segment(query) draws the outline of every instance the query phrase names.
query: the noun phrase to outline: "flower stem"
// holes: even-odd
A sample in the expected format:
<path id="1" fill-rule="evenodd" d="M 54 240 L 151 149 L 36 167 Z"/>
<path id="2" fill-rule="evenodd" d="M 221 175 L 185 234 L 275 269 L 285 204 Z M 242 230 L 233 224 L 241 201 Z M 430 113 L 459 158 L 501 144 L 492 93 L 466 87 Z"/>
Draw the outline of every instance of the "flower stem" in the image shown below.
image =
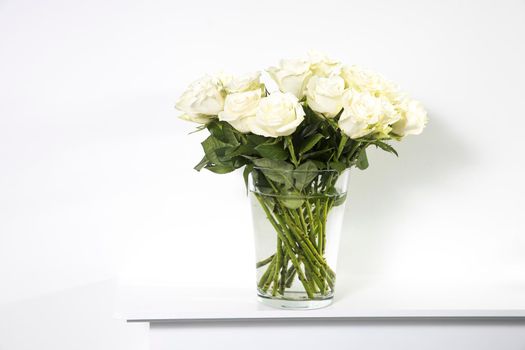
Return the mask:
<path id="1" fill-rule="evenodd" d="M 256 268 L 259 268 L 264 266 L 271 262 L 275 255 L 275 253 L 267 258 L 260 261 L 256 263 Z"/>
<path id="2" fill-rule="evenodd" d="M 293 251 L 291 246 L 285 237 L 281 229 L 270 212 L 268 208 L 259 194 L 254 193 L 266 214 L 268 219 L 277 232 L 279 238 L 282 240 L 284 248 L 285 253 L 287 254 L 295 268 L 297 272 L 299 279 L 302 283 L 309 298 L 314 298 L 314 293 L 312 289 L 300 267 L 300 263 Z"/>
<path id="3" fill-rule="evenodd" d="M 290 266 L 292 267 L 287 271 L 287 275 L 285 283 L 285 287 L 288 288 L 289 288 L 292 286 L 294 279 L 296 275 L 296 271 L 294 266 Z"/>
<path id="4" fill-rule="evenodd" d="M 290 136 L 285 136 L 285 139 L 287 144 L 291 159 L 292 163 L 297 167 L 299 164 L 296 157 L 292 139 Z"/>
<path id="5" fill-rule="evenodd" d="M 280 273 L 281 268 L 282 270 L 282 244 L 281 240 L 278 236 L 277 238 L 277 242 L 276 265 L 274 271 L 273 281 L 272 296 L 275 296 L 277 292 L 278 288 L 278 284 Z"/>
<path id="6" fill-rule="evenodd" d="M 274 265 L 275 261 L 273 258 L 272 261 L 259 281 L 258 286 L 258 287 L 262 289 L 265 285 L 270 275 Z"/>

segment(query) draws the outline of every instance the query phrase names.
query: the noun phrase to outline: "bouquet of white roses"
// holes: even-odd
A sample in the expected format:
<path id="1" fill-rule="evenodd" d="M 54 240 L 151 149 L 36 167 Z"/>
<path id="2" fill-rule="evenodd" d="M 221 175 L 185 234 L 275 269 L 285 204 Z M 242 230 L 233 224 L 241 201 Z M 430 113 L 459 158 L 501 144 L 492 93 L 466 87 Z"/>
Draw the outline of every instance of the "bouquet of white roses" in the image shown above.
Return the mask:
<path id="1" fill-rule="evenodd" d="M 394 84 L 374 72 L 355 66 L 347 66 L 319 54 L 311 54 L 308 59 L 282 60 L 278 67 L 267 68 L 267 72 L 279 88 L 271 92 L 262 80 L 259 72 L 237 77 L 228 75 L 206 76 L 192 83 L 176 104 L 176 108 L 183 112 L 180 118 L 202 124 L 198 130 L 207 129 L 210 134 L 202 143 L 205 157 L 196 165 L 195 170 L 205 169 L 222 174 L 243 167 L 245 181 L 252 177 L 252 191 L 274 229 L 277 243 L 275 253 L 257 263 L 257 269 L 267 268 L 259 277 L 259 294 L 286 297 L 286 291 L 296 277 L 310 300 L 333 293 L 335 274 L 324 258 L 326 243 L 326 221 L 331 209 L 345 200 L 336 185 L 338 178 L 345 170 L 354 166 L 364 170 L 368 165 L 366 150 L 371 145 L 398 155 L 388 141 L 421 133 L 427 122 L 427 114 L 420 103 L 410 98 Z"/>

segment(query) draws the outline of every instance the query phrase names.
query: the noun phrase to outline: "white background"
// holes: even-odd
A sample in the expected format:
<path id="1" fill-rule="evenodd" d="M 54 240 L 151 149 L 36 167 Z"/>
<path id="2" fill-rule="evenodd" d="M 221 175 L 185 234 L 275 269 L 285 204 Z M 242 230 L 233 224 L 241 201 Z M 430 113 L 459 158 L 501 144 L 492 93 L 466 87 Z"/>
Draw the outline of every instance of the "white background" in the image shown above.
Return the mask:
<path id="1" fill-rule="evenodd" d="M 525 125 L 525 47 L 525 2 L 521 1 L 277 1 L 88 1 L 0 1 L 0 313 L 0 349 L 28 349 L 44 343 L 56 348 L 92 348 L 145 348 L 144 330 L 111 321 L 111 292 L 115 276 L 125 283 L 186 285 L 245 286 L 253 282 L 250 215 L 240 174 L 219 175 L 191 170 L 201 157 L 200 141 L 205 134 L 186 135 L 194 126 L 177 119 L 173 102 L 189 83 L 203 73 L 221 70 L 240 73 L 266 68 L 284 57 L 299 57 L 314 48 L 346 62 L 366 65 L 395 81 L 427 107 L 431 121 L 422 136 L 410 137 L 397 146 L 400 159 L 372 151 L 369 170 L 353 172 L 339 264 L 339 284 L 350 285 L 361 278 L 402 283 L 452 285 L 485 280 L 523 288 L 525 270 L 523 132 Z M 73 330 L 59 341 L 57 335 L 66 325 Z M 72 326 L 72 321 L 91 329 L 90 334 Z"/>

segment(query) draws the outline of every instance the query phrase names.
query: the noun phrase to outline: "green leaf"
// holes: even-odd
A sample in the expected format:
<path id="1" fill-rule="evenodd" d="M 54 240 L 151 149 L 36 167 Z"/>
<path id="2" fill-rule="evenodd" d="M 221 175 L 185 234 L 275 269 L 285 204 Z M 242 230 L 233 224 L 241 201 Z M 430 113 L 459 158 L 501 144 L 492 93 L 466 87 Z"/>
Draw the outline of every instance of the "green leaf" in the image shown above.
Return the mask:
<path id="1" fill-rule="evenodd" d="M 188 135 L 190 135 L 201 131 L 205 129 L 206 129 L 206 125 L 199 125 L 199 127 L 198 125 L 194 131 L 188 133 Z"/>
<path id="2" fill-rule="evenodd" d="M 301 147 L 299 151 L 300 156 L 301 155 L 307 152 L 313 148 L 320 140 L 324 138 L 325 137 L 321 134 L 316 134 L 312 136 L 311 136 L 307 139 L 305 141 Z"/>
<path id="3" fill-rule="evenodd" d="M 312 180 L 316 178 L 319 173 L 317 167 L 313 161 L 307 161 L 295 169 L 293 173 L 293 177 L 295 181 L 295 187 L 300 191 L 309 184 Z"/>
<path id="4" fill-rule="evenodd" d="M 359 149 L 359 148 L 362 144 L 362 142 L 360 141 L 351 140 L 351 147 L 347 152 L 345 156 L 347 160 L 348 163 L 353 163 L 356 161 L 359 154 L 357 153 L 356 153 Z"/>
<path id="5" fill-rule="evenodd" d="M 239 157 L 235 157 L 237 158 L 233 159 L 233 167 L 236 169 L 240 168 L 248 163 L 248 162 L 245 158 Z"/>
<path id="6" fill-rule="evenodd" d="M 256 159 L 260 159 L 259 158 L 258 156 L 254 156 L 243 154 L 240 156 L 246 159 L 251 160 L 252 160 L 252 161 Z"/>
<path id="7" fill-rule="evenodd" d="M 349 137 L 345 145 L 342 154 L 347 153 L 351 151 L 356 144 L 358 144 L 358 142 L 350 138 Z"/>
<path id="8" fill-rule="evenodd" d="M 206 156 L 205 155 L 202 159 L 194 168 L 196 171 L 200 171 L 204 166 L 208 164 L 208 160 Z"/>
<path id="9" fill-rule="evenodd" d="M 309 160 L 311 161 L 316 165 L 318 169 L 325 169 L 326 164 L 324 164 L 326 163 L 318 160 Z"/>
<path id="10" fill-rule="evenodd" d="M 228 144 L 234 145 L 236 146 L 240 144 L 235 135 L 238 131 L 237 131 L 231 127 L 231 125 L 227 123 L 224 123 L 223 127 L 223 131 L 225 139 L 225 142 L 230 143 Z"/>
<path id="11" fill-rule="evenodd" d="M 347 168 L 346 163 L 338 161 L 334 161 L 329 163 L 329 168 L 337 170 L 338 172 L 342 172 Z"/>
<path id="12" fill-rule="evenodd" d="M 285 136 L 285 144 L 287 149 L 288 149 L 291 159 L 290 159 L 293 164 L 297 167 L 299 165 L 299 161 L 297 159 L 295 151 L 295 147 L 294 145 L 292 136 L 288 135 L 289 136 Z"/>
<path id="13" fill-rule="evenodd" d="M 290 209 L 297 209 L 301 207 L 304 202 L 304 199 L 299 198 L 287 197 L 285 198 L 280 198 L 279 201 L 286 207 Z"/>
<path id="14" fill-rule="evenodd" d="M 206 127 L 207 127 L 210 133 L 217 139 L 225 143 L 234 146 L 240 145 L 235 135 L 236 130 L 231 127 L 227 122 L 215 121 L 211 121 L 213 122 L 208 123 Z"/>
<path id="15" fill-rule="evenodd" d="M 247 164 L 244 169 L 243 172 L 243 176 L 245 184 L 246 189 L 246 193 L 248 194 L 249 188 L 249 182 L 248 184 L 249 178 L 249 174 L 252 172 L 253 168 L 253 164 Z"/>
<path id="16" fill-rule="evenodd" d="M 264 176 L 260 170 L 253 168 L 251 174 L 253 182 L 253 186 L 255 190 L 263 193 L 267 193 L 265 190 L 261 190 L 261 189 L 265 188 L 263 189 L 269 188 L 270 190 L 268 193 L 271 192 L 271 186 L 270 185 L 267 178 Z"/>
<path id="17" fill-rule="evenodd" d="M 235 169 L 234 167 L 225 165 L 214 165 L 212 166 L 206 166 L 206 169 L 218 174 L 225 174 L 234 171 Z"/>
<path id="18" fill-rule="evenodd" d="M 219 159 L 217 154 L 217 150 L 227 147 L 231 147 L 231 146 L 224 142 L 218 139 L 212 135 L 211 135 L 206 139 L 201 143 L 201 144 L 208 160 L 212 162 L 213 163 L 218 164 L 222 162 Z"/>
<path id="19" fill-rule="evenodd" d="M 324 149 L 317 151 L 308 153 L 303 156 L 303 159 L 310 159 L 315 158 L 318 160 L 323 159 L 325 158 L 319 156 L 323 156 L 327 155 L 328 156 L 333 153 L 331 152 L 335 149 L 331 147 L 331 148 Z"/>
<path id="20" fill-rule="evenodd" d="M 341 138 L 340 143 L 339 143 L 336 156 L 336 160 L 338 160 L 340 156 L 343 151 L 345 145 L 348 139 L 348 137 L 347 136 L 343 134 Z"/>
<path id="21" fill-rule="evenodd" d="M 274 170 L 286 171 L 290 171 L 294 169 L 293 165 L 285 161 L 279 160 L 274 160 L 265 158 L 261 158 L 259 159 L 254 159 L 253 162 L 256 167 L 262 168 L 266 168 Z"/>
<path id="22" fill-rule="evenodd" d="M 366 153 L 366 148 L 362 148 L 357 159 L 357 161 L 356 166 L 361 170 L 367 169 L 369 165 Z"/>
<path id="23" fill-rule="evenodd" d="M 346 199 L 347 195 L 345 192 L 343 195 L 337 196 L 333 204 L 333 206 L 338 206 L 344 203 Z"/>
<path id="24" fill-rule="evenodd" d="M 253 154 L 253 151 L 250 145 L 239 145 L 239 146 L 223 147 L 216 149 L 216 153 L 218 157 L 221 162 L 226 162 L 232 160 L 232 159 L 242 155 Z"/>
<path id="25" fill-rule="evenodd" d="M 224 142 L 225 140 L 225 138 L 221 127 L 218 121 L 214 120 L 213 120 L 206 125 L 206 127 L 212 136 L 216 137 L 215 138 Z"/>
<path id="26" fill-rule="evenodd" d="M 246 137 L 249 143 L 256 146 L 265 142 L 269 139 L 263 136 L 252 134 L 247 134 Z"/>
<path id="27" fill-rule="evenodd" d="M 385 151 L 392 153 L 398 157 L 398 154 L 396 150 L 390 145 L 382 141 L 377 140 L 372 143 L 377 147 L 380 148 Z"/>
<path id="28" fill-rule="evenodd" d="M 264 143 L 259 145 L 254 148 L 262 157 L 274 160 L 286 160 L 288 157 L 288 152 L 285 151 L 283 147 L 280 143 L 274 144 L 266 144 Z"/>
<path id="29" fill-rule="evenodd" d="M 305 112 L 307 112 L 307 123 L 304 123 L 304 128 L 300 131 L 300 135 L 304 138 L 308 138 L 317 133 L 320 125 L 323 121 L 324 120 L 315 115 L 309 115 L 307 111 L 309 110 L 306 107 Z"/>
<path id="30" fill-rule="evenodd" d="M 281 160 L 275 160 L 264 158 L 256 159 L 252 161 L 254 165 L 260 169 L 266 177 L 267 179 L 276 183 L 285 185 L 288 188 L 293 186 L 292 172 L 294 168 L 292 164 Z"/>

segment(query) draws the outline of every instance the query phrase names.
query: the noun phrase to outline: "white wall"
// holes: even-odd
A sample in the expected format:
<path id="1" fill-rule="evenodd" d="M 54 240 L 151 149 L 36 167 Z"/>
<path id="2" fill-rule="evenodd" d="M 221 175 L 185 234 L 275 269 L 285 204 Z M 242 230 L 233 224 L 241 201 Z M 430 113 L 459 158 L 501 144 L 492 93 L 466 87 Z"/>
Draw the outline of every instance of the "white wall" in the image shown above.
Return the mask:
<path id="1" fill-rule="evenodd" d="M 354 173 L 340 260 L 340 283 L 348 283 L 360 276 L 386 280 L 391 279 L 446 284 L 485 279 L 523 286 L 525 266 L 523 157 L 525 54 L 525 3 L 521 1 L 294 1 L 192 1 L 188 2 L 50 1 L 0 1 L 0 305 L 118 276 L 127 283 L 245 285 L 252 282 L 252 243 L 249 213 L 240 174 L 219 176 L 191 170 L 200 157 L 199 134 L 186 136 L 193 126 L 178 120 L 172 104 L 188 83 L 203 73 L 221 70 L 243 72 L 268 67 L 282 57 L 296 57 L 313 48 L 347 62 L 367 65 L 395 81 L 426 105 L 432 118 L 426 132 L 399 145 L 399 160 L 374 151 L 368 171 Z"/>

